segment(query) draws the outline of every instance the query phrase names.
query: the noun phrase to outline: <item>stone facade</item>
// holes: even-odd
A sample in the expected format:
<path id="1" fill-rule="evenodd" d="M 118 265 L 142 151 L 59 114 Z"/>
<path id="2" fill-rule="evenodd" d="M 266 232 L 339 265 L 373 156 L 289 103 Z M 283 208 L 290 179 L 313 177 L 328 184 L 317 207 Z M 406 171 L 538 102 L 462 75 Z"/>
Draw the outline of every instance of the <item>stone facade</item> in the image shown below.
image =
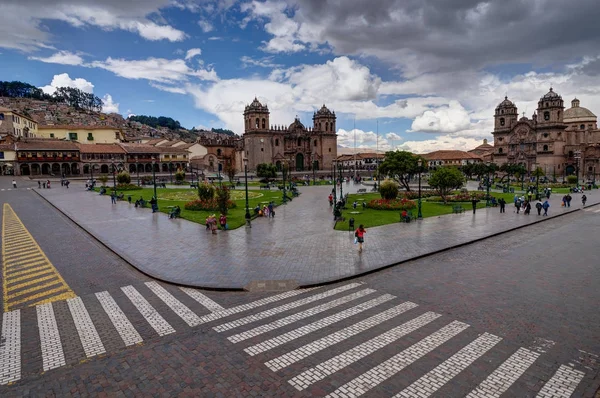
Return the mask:
<path id="1" fill-rule="evenodd" d="M 537 110 L 530 119 L 524 115 L 520 118 L 515 104 L 506 97 L 497 107 L 495 111 L 494 146 L 493 159 L 496 164 L 513 163 L 522 164 L 531 172 L 537 167 L 541 167 L 548 177 L 559 178 L 579 172 L 579 178 L 586 181 L 595 181 L 600 171 L 600 131 L 597 126 L 597 117 L 589 110 L 580 106 L 580 101 L 575 98 L 571 104 L 571 108 L 565 110 L 562 97 L 550 88 L 549 92 L 539 99 Z"/>
<path id="2" fill-rule="evenodd" d="M 313 115 L 313 127 L 305 127 L 298 118 L 288 126 L 271 125 L 269 117 L 270 113 L 267 106 L 262 104 L 255 98 L 253 102 L 245 108 L 244 117 L 245 133 L 243 137 L 245 155 L 248 160 L 248 170 L 255 170 L 259 163 L 270 163 L 275 164 L 279 170 L 286 163 L 291 171 L 305 171 L 312 170 L 314 165 L 315 170 L 330 170 L 337 156 L 336 113 L 330 111 L 325 105 Z"/>

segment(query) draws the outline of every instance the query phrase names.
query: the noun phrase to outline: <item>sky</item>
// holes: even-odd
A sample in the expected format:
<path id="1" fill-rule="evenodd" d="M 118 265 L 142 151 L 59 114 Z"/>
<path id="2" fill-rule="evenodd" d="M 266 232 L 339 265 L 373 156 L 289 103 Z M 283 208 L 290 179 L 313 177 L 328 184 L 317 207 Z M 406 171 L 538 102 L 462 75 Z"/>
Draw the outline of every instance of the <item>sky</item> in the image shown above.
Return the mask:
<path id="1" fill-rule="evenodd" d="M 422 153 L 442 149 L 470 150 L 492 136 L 494 108 L 507 96 L 530 118 L 539 100 L 551 87 L 562 96 L 567 107 L 576 95 L 582 106 L 600 114 L 600 7 L 597 0 L 514 0 L 492 1 L 464 0 L 143 0 L 0 0 L 0 80 L 18 80 L 32 83 L 50 94 L 59 86 L 74 86 L 104 99 L 104 112 L 172 117 L 188 128 L 227 128 L 243 134 L 243 108 L 256 97 L 269 106 L 271 124 L 290 125 L 296 116 L 306 125 L 312 125 L 312 113 L 324 104 L 337 115 L 338 146 L 385 150 L 398 149 Z"/>

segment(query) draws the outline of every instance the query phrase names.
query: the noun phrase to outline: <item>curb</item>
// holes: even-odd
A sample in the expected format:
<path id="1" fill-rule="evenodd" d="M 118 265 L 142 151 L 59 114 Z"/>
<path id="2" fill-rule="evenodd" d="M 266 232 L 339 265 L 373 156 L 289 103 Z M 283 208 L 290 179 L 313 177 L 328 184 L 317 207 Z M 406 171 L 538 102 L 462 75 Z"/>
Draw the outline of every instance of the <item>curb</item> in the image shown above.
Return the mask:
<path id="1" fill-rule="evenodd" d="M 34 189 L 32 189 L 36 194 L 57 211 L 68 219 L 74 224 L 102 246 L 133 268 L 144 275 L 156 280 L 173 285 L 205 290 L 212 291 L 246 291 L 242 288 L 230 287 L 206 287 L 204 286 L 200 287 L 196 285 L 191 285 L 180 283 L 176 283 L 154 275 L 137 267 L 129 260 L 121 254 L 114 250 L 76 221 L 72 217 L 65 213 L 46 198 Z"/>
<path id="2" fill-rule="evenodd" d="M 372 274 L 396 266 L 431 256 L 465 246 L 495 237 L 503 234 L 521 229 L 571 214 L 579 212 L 584 208 L 579 208 L 572 211 L 565 212 L 548 218 L 543 218 L 537 221 L 527 224 L 518 226 L 502 231 L 461 243 L 410 258 L 350 276 L 303 285 L 298 286 L 298 289 L 317 287 L 351 280 Z M 205 290 L 212 291 L 247 291 L 243 288 L 233 287 L 217 287 L 190 285 L 171 281 L 154 275 L 137 267 L 123 255 L 117 252 L 107 245 L 67 214 L 61 210 L 36 190 L 32 189 L 35 193 L 51 206 L 66 217 L 78 227 L 112 253 L 132 267 L 141 273 L 156 280 L 173 285 Z M 600 205 L 600 202 L 584 207 L 586 208 Z"/>

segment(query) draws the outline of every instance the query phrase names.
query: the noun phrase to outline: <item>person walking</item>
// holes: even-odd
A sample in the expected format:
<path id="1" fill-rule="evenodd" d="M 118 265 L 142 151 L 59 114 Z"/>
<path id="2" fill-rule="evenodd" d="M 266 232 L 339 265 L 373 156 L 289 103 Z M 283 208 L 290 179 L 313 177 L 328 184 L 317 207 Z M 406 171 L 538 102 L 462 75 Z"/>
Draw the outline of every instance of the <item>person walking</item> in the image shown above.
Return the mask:
<path id="1" fill-rule="evenodd" d="M 329 194 L 328 200 L 329 200 L 330 207 L 333 206 L 333 198 L 332 194 Z"/>
<path id="2" fill-rule="evenodd" d="M 15 189 L 17 188 L 17 184 L 15 179 L 13 179 L 12 182 L 13 188 Z"/>
<path id="3" fill-rule="evenodd" d="M 506 202 L 504 198 L 501 198 L 498 202 L 500 206 L 500 213 L 505 213 L 505 210 Z"/>
<path id="4" fill-rule="evenodd" d="M 544 212 L 543 216 L 547 216 L 548 215 L 547 213 L 550 206 L 550 204 L 548 200 L 546 199 L 542 205 Z"/>
<path id="5" fill-rule="evenodd" d="M 569 207 L 570 207 L 571 199 L 572 201 L 572 196 L 569 194 L 567 194 L 565 200 L 566 198 L 566 206 Z"/>
<path id="6" fill-rule="evenodd" d="M 355 232 L 355 237 L 359 246 L 358 252 L 361 253 L 363 249 L 364 237 L 364 233 L 365 235 L 366 231 L 364 227 L 361 223 Z"/>
<path id="7" fill-rule="evenodd" d="M 116 193 L 113 191 L 110 196 L 111 198 L 111 202 L 112 204 L 116 204 Z"/>
<path id="8" fill-rule="evenodd" d="M 542 202 L 538 200 L 535 205 L 538 215 L 539 216 L 541 215 L 541 211 L 543 207 Z"/>
<path id="9" fill-rule="evenodd" d="M 223 214 L 221 214 L 219 218 L 219 222 L 222 230 L 226 230 L 227 219 L 225 215 Z"/>
<path id="10" fill-rule="evenodd" d="M 51 187 L 51 185 L 50 180 L 47 180 L 46 185 L 46 186 L 49 190 Z"/>
<path id="11" fill-rule="evenodd" d="M 583 206 L 585 206 L 587 199 L 586 195 L 584 194 L 583 193 L 581 200 L 582 198 L 582 202 Z"/>
<path id="12" fill-rule="evenodd" d="M 529 215 L 531 210 L 531 204 L 528 200 L 525 205 L 525 210 L 524 214 Z"/>
<path id="13" fill-rule="evenodd" d="M 217 234 L 217 224 L 216 215 L 214 214 L 212 215 L 211 216 L 211 228 L 212 234 Z"/>
<path id="14" fill-rule="evenodd" d="M 38 189 L 41 189 L 41 183 L 38 179 Z"/>
<path id="15" fill-rule="evenodd" d="M 68 190 L 70 182 L 71 181 L 66 180 L 65 180 L 64 184 Z"/>
<path id="16" fill-rule="evenodd" d="M 480 201 L 474 196 L 473 196 L 471 201 L 472 205 L 473 213 L 474 214 L 476 213 L 477 203 Z"/>
<path id="17" fill-rule="evenodd" d="M 515 202 L 516 213 L 519 214 L 521 206 L 521 202 L 519 198 L 517 198 Z"/>
<path id="18" fill-rule="evenodd" d="M 274 207 L 273 202 L 270 202 L 268 206 L 269 212 L 269 216 L 270 218 L 274 218 L 275 214 L 274 211 Z"/>

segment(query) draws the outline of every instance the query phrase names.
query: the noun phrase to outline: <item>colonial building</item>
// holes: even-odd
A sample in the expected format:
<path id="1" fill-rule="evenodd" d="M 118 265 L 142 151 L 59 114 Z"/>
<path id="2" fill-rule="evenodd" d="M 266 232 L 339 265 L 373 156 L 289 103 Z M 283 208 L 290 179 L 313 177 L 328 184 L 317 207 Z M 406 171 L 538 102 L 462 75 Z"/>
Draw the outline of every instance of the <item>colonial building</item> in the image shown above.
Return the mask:
<path id="1" fill-rule="evenodd" d="M 356 165 L 357 170 L 375 170 L 379 164 L 381 164 L 385 159 L 385 154 L 379 154 L 372 152 L 367 153 L 361 153 L 341 155 L 336 158 L 336 164 L 338 169 L 344 170 L 353 171 Z"/>
<path id="2" fill-rule="evenodd" d="M 39 136 L 46 138 L 55 138 L 75 141 L 84 144 L 95 144 L 93 143 L 106 144 L 119 143 L 124 141 L 123 131 L 119 128 L 113 128 L 109 126 L 87 126 L 65 125 L 45 125 L 38 128 Z"/>
<path id="3" fill-rule="evenodd" d="M 529 172 L 540 166 L 545 171 L 547 176 L 559 177 L 578 173 L 580 178 L 590 181 L 595 180 L 600 170 L 600 131 L 597 126 L 597 117 L 589 110 L 580 106 L 580 101 L 576 98 L 571 101 L 571 108 L 565 110 L 562 97 L 550 88 L 549 92 L 539 99 L 537 110 L 530 119 L 524 115 L 520 118 L 515 104 L 506 97 L 495 109 L 494 147 L 493 158 L 496 164 L 512 163 L 523 164 Z"/>
<path id="4" fill-rule="evenodd" d="M 313 166 L 317 170 L 330 170 L 337 155 L 336 115 L 324 105 L 313 116 L 313 127 L 305 127 L 297 117 L 290 126 L 272 125 L 269 117 L 270 113 L 266 104 L 262 105 L 256 97 L 253 102 L 245 108 L 244 117 L 245 133 L 243 137 L 245 156 L 248 160 L 248 166 L 249 170 L 255 170 L 258 164 L 265 163 L 273 163 L 281 170 L 283 164 L 287 164 L 290 171 L 301 171 L 312 170 Z"/>
<path id="5" fill-rule="evenodd" d="M 27 138 L 36 137 L 38 133 L 38 123 L 29 117 L 7 108 L 0 107 L 0 135 L 10 134 L 16 137 L 20 137 Z"/>
<path id="6" fill-rule="evenodd" d="M 474 163 L 480 163 L 483 161 L 481 157 L 475 154 L 468 152 L 456 150 L 438 150 L 421 156 L 427 161 L 427 166 L 431 169 L 436 169 L 437 167 L 450 166 L 458 167 Z"/>

